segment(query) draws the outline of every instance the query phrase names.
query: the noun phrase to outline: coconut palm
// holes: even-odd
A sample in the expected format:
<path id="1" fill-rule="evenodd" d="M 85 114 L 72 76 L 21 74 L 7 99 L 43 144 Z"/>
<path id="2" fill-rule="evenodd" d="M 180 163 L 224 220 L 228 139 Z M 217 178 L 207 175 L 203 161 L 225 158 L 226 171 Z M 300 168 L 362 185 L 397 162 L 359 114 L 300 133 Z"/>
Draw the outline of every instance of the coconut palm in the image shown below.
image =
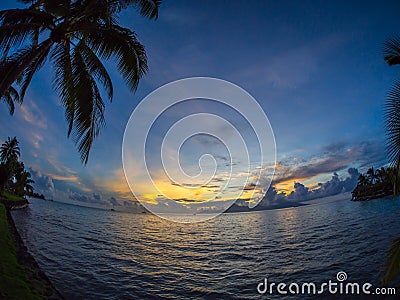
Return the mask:
<path id="1" fill-rule="evenodd" d="M 18 172 L 15 176 L 16 181 L 14 185 L 14 193 L 19 196 L 23 197 L 23 196 L 27 195 L 29 196 L 33 194 L 34 190 L 33 186 L 31 184 L 35 182 L 31 179 L 31 173 L 24 170 L 22 172 Z"/>
<path id="2" fill-rule="evenodd" d="M 386 102 L 385 113 L 385 124 L 387 135 L 387 149 L 389 161 L 390 161 L 394 171 L 393 182 L 393 191 L 394 197 L 399 196 L 400 154 L 400 80 L 397 80 L 388 94 Z M 392 246 L 388 253 L 388 263 L 384 277 L 382 282 L 385 284 L 389 283 L 400 271 L 400 239 L 397 239 L 392 242 Z M 400 36 L 389 40 L 384 43 L 384 58 L 389 66 L 398 65 L 400 64 Z"/>
<path id="3" fill-rule="evenodd" d="M 382 167 L 381 168 L 376 170 L 376 174 L 375 175 L 378 182 L 383 183 L 385 182 L 386 174 L 389 171 L 384 169 L 386 168 Z"/>
<path id="4" fill-rule="evenodd" d="M 16 159 L 20 156 L 20 152 L 19 143 L 16 137 L 12 138 L 12 140 L 9 136 L 7 140 L 1 145 L 0 150 L 0 157 L 3 162 L 7 162 L 12 158 Z"/>
<path id="5" fill-rule="evenodd" d="M 26 91 L 35 73 L 49 60 L 54 65 L 54 88 L 58 94 L 65 109 L 65 114 L 68 124 L 68 137 L 72 134 L 83 163 L 87 163 L 90 150 L 94 140 L 105 123 L 104 116 L 105 105 L 103 99 L 104 95 L 111 101 L 113 97 L 113 83 L 102 61 L 113 58 L 119 71 L 130 89 L 136 91 L 140 78 L 148 71 L 146 54 L 144 48 L 137 39 L 135 31 L 119 26 L 118 17 L 120 11 L 130 5 L 136 6 L 142 16 L 154 19 L 158 17 L 159 0 L 22 0 L 29 7 L 22 9 L 12 9 L 0 11 L 0 56 L 7 56 L 0 64 L 0 97 L 9 104 L 16 101 L 22 102 Z M 20 87 L 18 98 L 15 94 L 16 85 Z M 9 55 L 10 49 L 14 51 Z"/>
<path id="6" fill-rule="evenodd" d="M 373 184 L 375 183 L 376 176 L 374 175 L 376 175 L 373 167 L 372 167 L 368 169 L 366 173 L 367 175 L 367 177 L 372 185 Z"/>

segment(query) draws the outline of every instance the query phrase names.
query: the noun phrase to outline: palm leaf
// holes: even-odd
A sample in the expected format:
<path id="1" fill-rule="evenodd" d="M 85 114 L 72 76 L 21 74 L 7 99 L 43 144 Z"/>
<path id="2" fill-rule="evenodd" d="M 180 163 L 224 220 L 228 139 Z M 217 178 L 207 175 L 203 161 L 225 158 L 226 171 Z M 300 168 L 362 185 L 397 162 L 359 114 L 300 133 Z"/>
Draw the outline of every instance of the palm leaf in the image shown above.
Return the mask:
<path id="1" fill-rule="evenodd" d="M 118 62 L 117 66 L 126 83 L 132 90 L 136 90 L 140 79 L 148 70 L 146 53 L 143 46 L 138 41 L 134 32 L 128 29 L 120 27 L 115 25 L 111 26 L 95 26 L 83 26 L 81 31 L 85 36 L 86 44 L 90 47 L 101 57 L 108 60 L 112 55 L 116 58 Z"/>
<path id="2" fill-rule="evenodd" d="M 43 65 L 48 55 L 50 50 L 50 46 L 44 48 L 44 51 L 41 51 L 38 56 L 34 59 L 32 61 L 29 66 L 25 69 L 23 76 L 22 74 L 21 84 L 22 86 L 20 92 L 20 98 L 21 102 L 23 101 L 26 91 L 34 75 Z"/>
<path id="3" fill-rule="evenodd" d="M 18 103 L 21 104 L 20 98 L 16 89 L 11 86 L 9 88 L 1 98 L 2 102 L 3 100 L 7 105 L 8 106 L 10 115 L 13 115 L 14 113 L 15 106 L 14 103 Z"/>
<path id="4" fill-rule="evenodd" d="M 388 262 L 382 282 L 386 286 L 395 276 L 399 274 L 400 270 L 400 237 L 392 242 L 391 248 L 388 252 Z"/>
<path id="5" fill-rule="evenodd" d="M 121 8 L 124 8 L 130 5 L 134 5 L 138 7 L 139 11 L 142 16 L 147 17 L 151 19 L 157 19 L 158 17 L 158 11 L 162 1 L 160 0 L 121 0 L 119 1 Z"/>
<path id="6" fill-rule="evenodd" d="M 391 66 L 393 65 L 400 64 L 400 37 L 396 37 L 398 38 L 393 38 L 389 40 L 384 43 L 384 58 L 387 63 Z"/>
<path id="7" fill-rule="evenodd" d="M 74 84 L 72 70 L 71 58 L 70 51 L 70 43 L 61 43 L 56 45 L 51 54 L 51 58 L 55 67 L 55 74 L 53 82 L 53 85 L 60 97 L 65 108 L 65 116 L 67 120 L 68 124 L 68 132 L 67 136 L 69 137 L 72 131 L 74 118 L 75 114 L 76 104 L 75 106 L 76 98 L 76 90 Z"/>
<path id="8" fill-rule="evenodd" d="M 400 156 L 400 81 L 397 81 L 389 92 L 387 98 L 384 111 L 385 124 L 386 134 L 386 138 L 388 157 L 390 161 L 397 163 L 398 159 Z"/>
<path id="9" fill-rule="evenodd" d="M 16 25 L 6 25 L 0 26 L 0 47 L 2 56 L 7 56 L 9 50 L 16 45 L 22 44 L 32 33 L 32 26 L 28 24 L 20 24 Z"/>
<path id="10" fill-rule="evenodd" d="M 95 80 L 90 73 L 87 65 L 78 47 L 75 47 L 72 52 L 72 71 L 74 84 L 76 91 L 75 110 L 74 114 L 73 127 L 74 140 L 78 148 L 82 162 L 86 164 L 88 160 L 90 150 L 94 140 L 100 132 L 100 130 L 104 125 L 104 110 L 105 106 Z"/>
<path id="11" fill-rule="evenodd" d="M 0 78 L 0 95 L 4 95 L 11 85 L 20 78 L 24 73 L 27 68 L 39 57 L 48 51 L 51 46 L 53 42 L 49 39 L 44 41 L 37 47 L 30 46 L 26 47 L 12 55 L 12 56 L 4 61 L 0 62 L 0 74 L 2 74 L 2 78 Z"/>
<path id="12" fill-rule="evenodd" d="M 106 91 L 108 95 L 108 97 L 111 103 L 113 96 L 113 86 L 112 81 L 106 69 L 100 60 L 94 52 L 82 41 L 75 47 L 81 54 L 88 68 L 88 70 L 92 76 L 102 84 Z"/>
<path id="13" fill-rule="evenodd" d="M 394 170 L 393 183 L 393 193 L 396 198 L 399 194 L 400 151 L 400 81 L 396 81 L 387 96 L 384 112 L 385 125 L 386 137 L 386 147 L 388 158 Z"/>

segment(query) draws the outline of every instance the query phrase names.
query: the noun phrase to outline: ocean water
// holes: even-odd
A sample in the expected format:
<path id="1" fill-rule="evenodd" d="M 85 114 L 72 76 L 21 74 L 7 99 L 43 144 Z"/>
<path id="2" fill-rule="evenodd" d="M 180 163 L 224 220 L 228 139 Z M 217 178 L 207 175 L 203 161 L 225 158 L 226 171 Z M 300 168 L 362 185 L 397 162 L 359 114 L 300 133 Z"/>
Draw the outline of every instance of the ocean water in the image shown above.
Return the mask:
<path id="1" fill-rule="evenodd" d="M 257 285 L 267 277 L 269 282 L 299 283 L 336 281 L 336 275 L 340 270 L 347 273 L 347 282 L 368 282 L 378 287 L 384 261 L 384 255 L 392 239 L 400 236 L 400 200 L 382 199 L 365 202 L 342 201 L 287 209 L 237 214 L 224 214 L 210 221 L 194 224 L 179 224 L 166 221 L 150 214 L 131 214 L 87 208 L 32 199 L 29 209 L 12 212 L 17 227 L 29 250 L 52 281 L 67 299 L 253 299 L 282 298 L 278 294 L 260 295 L 257 291 Z M 390 285 L 400 287 L 398 279 Z"/>

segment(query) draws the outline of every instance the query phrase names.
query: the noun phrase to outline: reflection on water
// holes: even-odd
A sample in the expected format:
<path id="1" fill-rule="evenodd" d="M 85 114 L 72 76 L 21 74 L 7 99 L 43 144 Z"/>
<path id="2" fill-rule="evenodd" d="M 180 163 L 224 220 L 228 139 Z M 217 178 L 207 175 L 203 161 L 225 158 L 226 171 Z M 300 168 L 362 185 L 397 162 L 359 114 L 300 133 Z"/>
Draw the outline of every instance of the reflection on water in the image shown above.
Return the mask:
<path id="1" fill-rule="evenodd" d="M 303 282 L 307 281 L 322 282 L 335 278 L 337 272 L 345 271 L 351 281 L 369 282 L 378 285 L 383 262 L 382 258 L 390 240 L 400 235 L 400 202 L 389 199 L 383 199 L 363 203 L 345 201 L 272 211 L 235 214 L 225 214 L 207 222 L 190 224 L 173 223 L 149 214 L 131 214 L 85 208 L 51 202 L 33 200 L 29 209 L 13 212 L 16 224 L 29 249 L 52 280 L 68 299 L 136 299 L 151 298 L 186 299 L 190 298 L 219 299 L 260 299 L 256 289 L 258 283 L 266 277 L 275 282 Z"/>

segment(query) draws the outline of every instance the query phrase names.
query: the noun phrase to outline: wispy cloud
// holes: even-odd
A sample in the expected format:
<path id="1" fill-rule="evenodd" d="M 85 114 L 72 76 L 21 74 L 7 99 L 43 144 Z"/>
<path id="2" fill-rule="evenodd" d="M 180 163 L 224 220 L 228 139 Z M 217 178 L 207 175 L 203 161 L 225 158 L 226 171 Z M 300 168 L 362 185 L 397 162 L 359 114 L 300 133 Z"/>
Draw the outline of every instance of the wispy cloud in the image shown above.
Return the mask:
<path id="1" fill-rule="evenodd" d="M 38 128 L 45 129 L 47 128 L 47 122 L 46 118 L 42 112 L 37 106 L 35 102 L 30 99 L 28 99 L 24 101 L 24 102 L 20 107 L 16 114 L 26 122 L 30 124 L 30 125 Z"/>

